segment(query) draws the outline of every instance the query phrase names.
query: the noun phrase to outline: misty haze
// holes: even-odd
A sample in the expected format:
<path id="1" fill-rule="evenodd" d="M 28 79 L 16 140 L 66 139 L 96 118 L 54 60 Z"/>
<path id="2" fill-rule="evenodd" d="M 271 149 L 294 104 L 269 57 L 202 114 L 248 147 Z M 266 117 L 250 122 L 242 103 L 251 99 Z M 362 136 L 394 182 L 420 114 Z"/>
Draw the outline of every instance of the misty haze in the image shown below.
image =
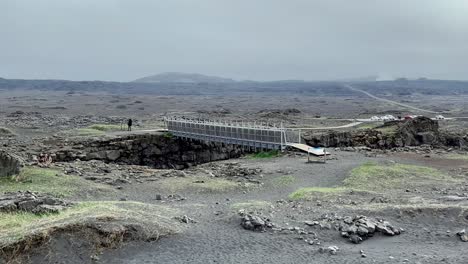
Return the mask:
<path id="1" fill-rule="evenodd" d="M 465 263 L 468 258 L 468 127 L 468 2 L 461 0 L 290 0 L 212 0 L 66 1 L 0 0 L 0 263 L 388 263 Z"/>

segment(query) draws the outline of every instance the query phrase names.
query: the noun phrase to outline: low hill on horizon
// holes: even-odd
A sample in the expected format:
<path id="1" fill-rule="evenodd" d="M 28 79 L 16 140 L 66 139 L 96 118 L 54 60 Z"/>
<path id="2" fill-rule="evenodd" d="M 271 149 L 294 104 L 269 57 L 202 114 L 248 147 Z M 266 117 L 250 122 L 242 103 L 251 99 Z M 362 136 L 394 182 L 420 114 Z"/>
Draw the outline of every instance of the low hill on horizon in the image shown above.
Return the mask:
<path id="1" fill-rule="evenodd" d="M 146 83 L 232 83 L 237 81 L 229 78 L 224 78 L 215 76 L 211 76 L 195 73 L 168 72 L 162 73 L 154 75 L 148 76 L 134 80 L 133 82 Z"/>

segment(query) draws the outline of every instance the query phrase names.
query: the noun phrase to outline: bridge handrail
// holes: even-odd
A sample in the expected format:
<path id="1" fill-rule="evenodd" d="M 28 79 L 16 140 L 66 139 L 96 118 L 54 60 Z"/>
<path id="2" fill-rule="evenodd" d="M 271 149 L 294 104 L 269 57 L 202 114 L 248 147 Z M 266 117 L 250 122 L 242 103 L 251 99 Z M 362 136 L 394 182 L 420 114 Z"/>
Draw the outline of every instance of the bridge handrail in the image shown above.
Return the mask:
<path id="1" fill-rule="evenodd" d="M 214 126 L 223 127 L 242 128 L 247 129 L 256 129 L 272 131 L 286 131 L 286 128 L 282 127 L 277 127 L 276 125 L 272 126 L 267 126 L 255 124 L 250 123 L 250 122 L 245 125 L 242 123 L 237 122 L 233 123 L 229 122 L 230 123 L 224 123 L 208 120 L 183 119 L 171 117 L 165 117 L 164 120 L 166 122 L 170 121 L 173 122 L 185 123 L 200 124 L 210 125 Z"/>

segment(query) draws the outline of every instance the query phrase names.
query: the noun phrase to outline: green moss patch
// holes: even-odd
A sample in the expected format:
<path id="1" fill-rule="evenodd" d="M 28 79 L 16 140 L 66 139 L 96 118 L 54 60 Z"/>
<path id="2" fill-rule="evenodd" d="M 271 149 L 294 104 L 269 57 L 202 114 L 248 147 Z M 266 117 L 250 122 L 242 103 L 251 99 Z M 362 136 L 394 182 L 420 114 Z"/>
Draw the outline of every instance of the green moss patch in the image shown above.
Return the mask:
<path id="1" fill-rule="evenodd" d="M 103 135 L 105 132 L 99 130 L 87 128 L 79 128 L 81 129 L 77 129 L 69 131 L 68 130 L 68 134 L 79 136 L 96 136 Z"/>
<path id="2" fill-rule="evenodd" d="M 63 197 L 70 196 L 78 192 L 95 191 L 108 191 L 112 190 L 110 187 L 94 183 L 86 180 L 78 176 L 64 175 L 57 170 L 33 167 L 24 167 L 20 174 L 9 177 L 0 178 L 0 193 L 7 192 L 25 191 L 27 190 L 35 192 L 48 193 L 56 196 Z"/>
<path id="3" fill-rule="evenodd" d="M 398 126 L 396 125 L 391 125 L 389 126 L 384 126 L 375 128 L 375 130 L 379 131 L 386 135 L 392 135 L 397 133 L 398 131 Z"/>
<path id="4" fill-rule="evenodd" d="M 0 250 L 11 247 L 15 247 L 24 249 L 31 245 L 35 244 L 39 241 L 44 241 L 54 233 L 59 231 L 76 230 L 82 230 L 90 224 L 97 221 L 127 223 L 136 226 L 140 226 L 140 235 L 143 239 L 148 238 L 156 238 L 162 235 L 173 233 L 178 231 L 178 227 L 172 218 L 176 215 L 177 211 L 173 209 L 161 206 L 132 202 L 104 202 L 84 202 L 76 205 L 57 214 L 53 214 L 37 215 L 29 213 L 0 213 Z M 116 236 L 125 234 L 119 233 L 109 235 Z"/>
<path id="5" fill-rule="evenodd" d="M 323 197 L 324 196 L 338 194 L 343 192 L 347 190 L 346 189 L 341 187 L 307 187 L 305 188 L 301 188 L 295 191 L 289 195 L 289 199 L 294 200 L 307 200 L 312 198 L 315 196 L 319 196 Z"/>
<path id="6" fill-rule="evenodd" d="M 459 160 L 468 160 L 468 154 L 461 154 L 455 153 L 451 153 L 444 156 L 444 157 L 448 159 Z"/>
<path id="7" fill-rule="evenodd" d="M 380 190 L 406 188 L 408 187 L 429 184 L 439 183 L 443 184 L 458 181 L 445 173 L 433 168 L 421 166 L 403 164 L 381 165 L 374 163 L 366 163 L 352 170 L 349 177 L 344 180 L 344 186 L 355 189 L 372 191 L 373 190 Z"/>
<path id="8" fill-rule="evenodd" d="M 163 135 L 163 137 L 170 139 L 174 137 L 174 135 L 173 134 L 169 132 L 165 132 Z"/>
<path id="9" fill-rule="evenodd" d="M 244 209 L 249 211 L 256 210 L 260 210 L 270 208 L 274 206 L 269 202 L 260 200 L 250 200 L 248 201 L 231 204 L 231 208 L 235 210 L 239 210 Z"/>
<path id="10" fill-rule="evenodd" d="M 367 122 L 357 126 L 357 129 L 360 130 L 373 129 L 377 127 L 381 124 L 380 122 L 376 123 Z"/>
<path id="11" fill-rule="evenodd" d="M 278 157 L 280 154 L 281 153 L 277 150 L 271 150 L 269 151 L 265 151 L 259 152 L 252 154 L 250 154 L 246 157 L 253 159 L 260 159 L 271 158 Z"/>
<path id="12" fill-rule="evenodd" d="M 281 176 L 273 179 L 273 181 L 272 181 L 275 186 L 286 186 L 291 184 L 295 182 L 296 178 L 294 176 L 290 175 L 284 175 L 286 176 Z"/>

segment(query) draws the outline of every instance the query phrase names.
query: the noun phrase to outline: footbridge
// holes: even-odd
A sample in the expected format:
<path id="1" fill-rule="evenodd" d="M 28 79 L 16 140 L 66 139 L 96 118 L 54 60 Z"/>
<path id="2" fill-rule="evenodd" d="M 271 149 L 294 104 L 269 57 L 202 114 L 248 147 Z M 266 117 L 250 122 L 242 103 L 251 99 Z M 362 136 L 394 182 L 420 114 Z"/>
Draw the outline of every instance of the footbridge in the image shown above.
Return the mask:
<path id="1" fill-rule="evenodd" d="M 172 133 L 176 137 L 228 144 L 243 146 L 248 148 L 257 149 L 283 150 L 287 147 L 291 147 L 316 155 L 324 155 L 323 149 L 313 148 L 305 144 L 301 144 L 300 135 L 296 135 L 294 131 L 284 128 L 282 124 L 269 124 L 252 122 L 234 121 L 218 121 L 191 119 L 176 117 L 166 117 L 164 120 L 168 131 Z"/>

